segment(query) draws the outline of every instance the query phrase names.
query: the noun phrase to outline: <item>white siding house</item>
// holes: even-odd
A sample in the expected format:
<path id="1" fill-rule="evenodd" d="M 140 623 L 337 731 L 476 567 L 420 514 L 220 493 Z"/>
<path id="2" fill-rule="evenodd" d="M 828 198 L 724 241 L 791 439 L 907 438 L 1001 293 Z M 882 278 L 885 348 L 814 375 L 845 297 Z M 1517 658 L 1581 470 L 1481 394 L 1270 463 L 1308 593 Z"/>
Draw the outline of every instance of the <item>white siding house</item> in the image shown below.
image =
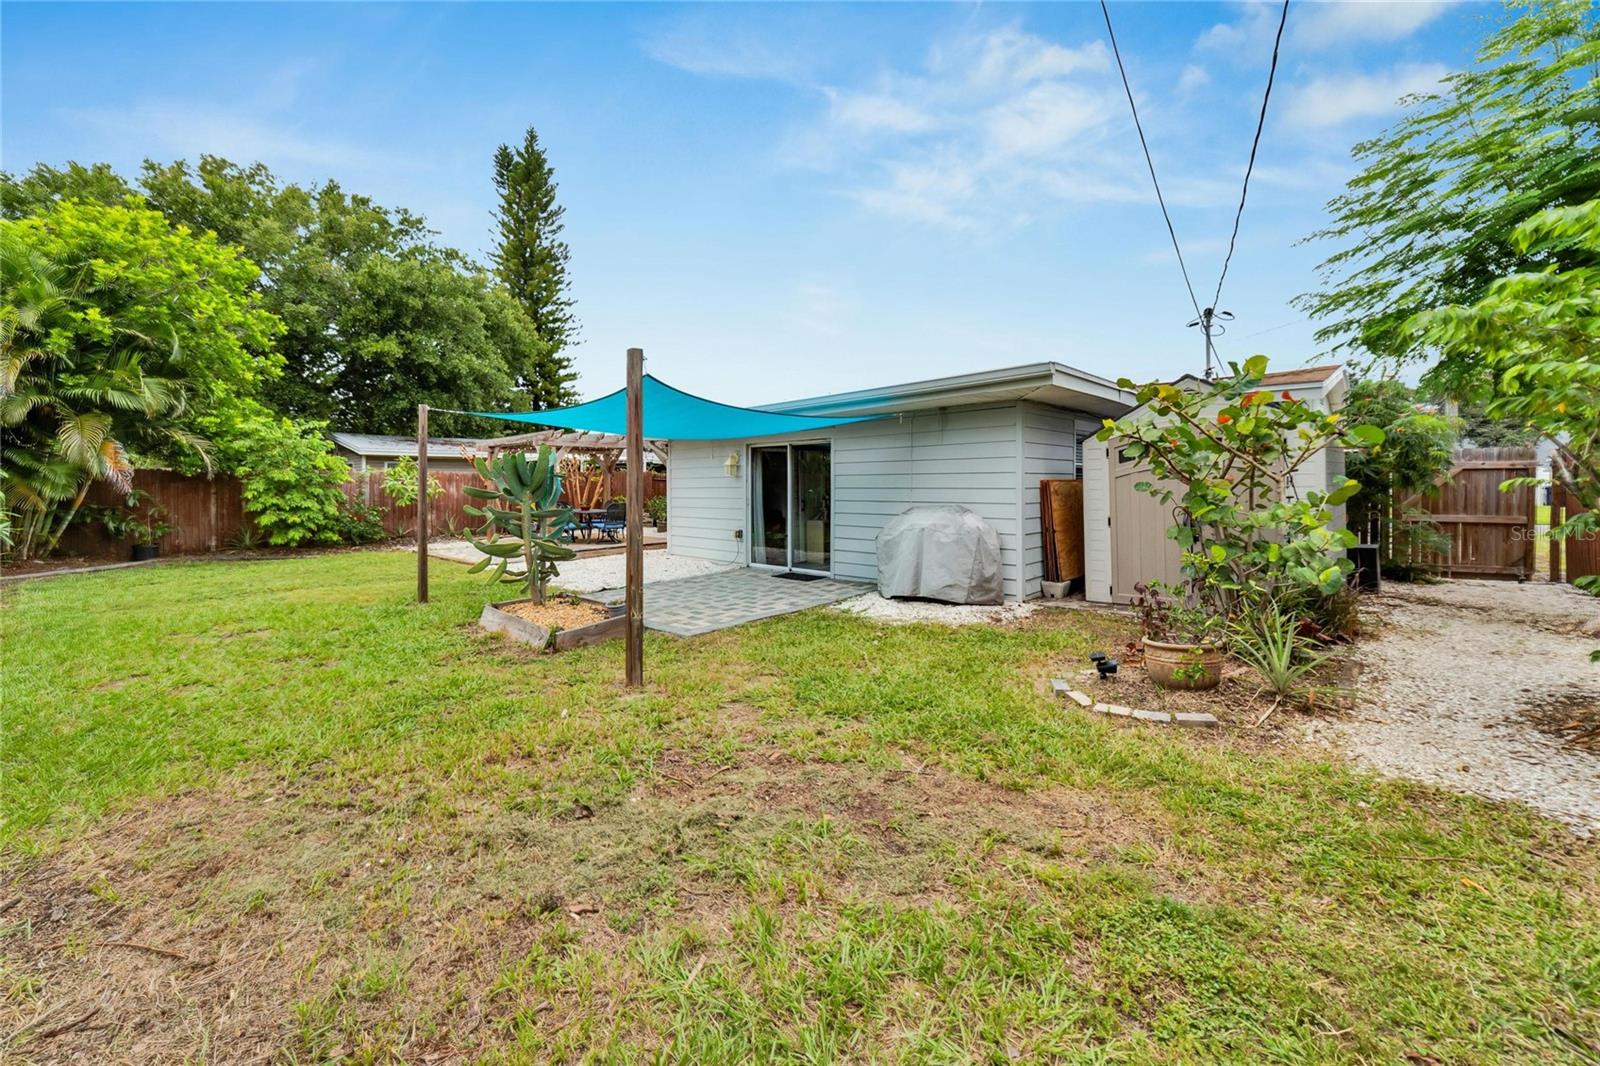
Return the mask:
<path id="1" fill-rule="evenodd" d="M 668 467 L 669 553 L 749 566 L 756 502 L 755 453 L 777 445 L 827 445 L 829 458 L 826 510 L 829 536 L 826 563 L 795 563 L 793 568 L 867 582 L 876 581 L 876 536 L 887 520 L 916 505 L 958 504 L 987 519 L 999 534 L 1006 596 L 1011 600 L 1037 596 L 1043 571 L 1038 492 L 1040 479 L 1077 477 L 1079 441 L 1097 430 L 1103 417 L 1120 415 L 1131 406 L 1131 395 L 1110 382 L 1052 362 L 1004 370 L 774 405 L 765 409 L 795 414 L 880 416 L 876 420 L 837 426 L 815 434 L 736 441 L 673 441 Z M 790 535 L 798 544 L 799 524 L 790 520 Z"/>

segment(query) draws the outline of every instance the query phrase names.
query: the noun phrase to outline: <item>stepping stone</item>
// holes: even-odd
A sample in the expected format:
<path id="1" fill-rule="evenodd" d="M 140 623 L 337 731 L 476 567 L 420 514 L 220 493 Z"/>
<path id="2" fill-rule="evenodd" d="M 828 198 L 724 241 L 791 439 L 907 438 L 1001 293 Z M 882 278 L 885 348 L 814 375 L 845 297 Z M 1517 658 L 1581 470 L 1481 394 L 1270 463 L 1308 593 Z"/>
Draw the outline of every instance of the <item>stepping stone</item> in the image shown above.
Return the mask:
<path id="1" fill-rule="evenodd" d="M 1072 690 L 1067 693 L 1067 697 L 1080 706 L 1080 707 L 1089 708 L 1093 706 L 1095 702 L 1091 697 L 1080 691 L 1076 690 Z"/>
<path id="2" fill-rule="evenodd" d="M 1072 686 L 1068 681 L 1061 679 L 1051 679 L 1051 685 L 1052 691 L 1055 696 L 1059 698 L 1067 698 L 1072 694 L 1073 690 Z"/>
<path id="3" fill-rule="evenodd" d="M 1173 717 L 1176 724 L 1189 727 L 1214 726 L 1218 724 L 1218 720 L 1211 714 L 1200 712 L 1175 712 Z"/>
<path id="4" fill-rule="evenodd" d="M 1136 716 L 1141 713 L 1123 706 L 1115 704 L 1095 703 L 1092 708 L 1096 712 L 1115 716 L 1126 717 Z"/>
<path id="5" fill-rule="evenodd" d="M 1133 718 L 1143 721 L 1171 724 L 1173 718 L 1168 712 L 1138 709 L 1131 711 Z"/>

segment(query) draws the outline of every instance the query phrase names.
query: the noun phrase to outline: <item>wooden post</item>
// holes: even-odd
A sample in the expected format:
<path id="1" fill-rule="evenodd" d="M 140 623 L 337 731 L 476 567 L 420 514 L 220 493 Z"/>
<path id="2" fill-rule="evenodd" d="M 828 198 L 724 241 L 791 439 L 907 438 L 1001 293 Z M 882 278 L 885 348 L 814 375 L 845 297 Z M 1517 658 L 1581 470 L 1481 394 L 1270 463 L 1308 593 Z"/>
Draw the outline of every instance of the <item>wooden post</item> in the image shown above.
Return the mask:
<path id="1" fill-rule="evenodd" d="M 1562 541 L 1548 535 L 1548 531 L 1562 523 L 1561 510 L 1563 505 L 1564 487 L 1552 479 L 1549 519 L 1546 536 L 1549 546 L 1549 579 L 1553 582 L 1560 582 L 1563 576 L 1562 557 Z"/>
<path id="2" fill-rule="evenodd" d="M 428 427 L 428 405 L 419 403 L 417 410 L 417 449 L 418 485 L 416 525 L 417 549 L 417 601 L 426 604 L 429 598 L 428 565 L 428 516 L 429 502 L 427 490 L 428 484 L 428 460 L 427 449 Z"/>
<path id="3" fill-rule="evenodd" d="M 626 685 L 630 688 L 643 687 L 644 591 L 643 527 L 642 523 L 644 476 L 642 391 L 643 377 L 643 351 L 638 348 L 628 348 L 626 362 L 626 460 L 627 464 L 626 477 Z"/>

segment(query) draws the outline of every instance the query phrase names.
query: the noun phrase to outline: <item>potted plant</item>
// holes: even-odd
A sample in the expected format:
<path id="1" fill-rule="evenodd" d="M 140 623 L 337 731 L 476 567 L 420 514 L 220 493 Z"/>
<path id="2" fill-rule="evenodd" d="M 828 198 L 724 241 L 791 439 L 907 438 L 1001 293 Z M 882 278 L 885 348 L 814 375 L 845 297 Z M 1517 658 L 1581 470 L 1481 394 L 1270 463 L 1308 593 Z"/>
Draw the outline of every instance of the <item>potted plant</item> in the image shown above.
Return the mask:
<path id="1" fill-rule="evenodd" d="M 116 540 L 132 540 L 131 555 L 132 561 L 145 561 L 159 557 L 159 542 L 161 538 L 175 531 L 176 527 L 167 521 L 168 513 L 166 509 L 153 502 L 148 494 L 136 489 L 126 495 L 123 508 L 105 508 L 100 515 L 101 523 L 109 536 Z M 143 507 L 143 519 L 138 513 Z"/>
<path id="2" fill-rule="evenodd" d="M 1208 690 L 1220 684 L 1224 648 L 1220 639 L 1224 629 L 1224 620 L 1199 602 L 1191 603 L 1176 590 L 1157 582 L 1137 585 L 1135 605 L 1140 618 L 1146 672 L 1154 684 L 1163 689 Z"/>
<path id="3" fill-rule="evenodd" d="M 665 495 L 657 495 L 649 498 L 646 505 L 646 509 L 658 531 L 665 532 L 667 528 L 667 501 Z"/>

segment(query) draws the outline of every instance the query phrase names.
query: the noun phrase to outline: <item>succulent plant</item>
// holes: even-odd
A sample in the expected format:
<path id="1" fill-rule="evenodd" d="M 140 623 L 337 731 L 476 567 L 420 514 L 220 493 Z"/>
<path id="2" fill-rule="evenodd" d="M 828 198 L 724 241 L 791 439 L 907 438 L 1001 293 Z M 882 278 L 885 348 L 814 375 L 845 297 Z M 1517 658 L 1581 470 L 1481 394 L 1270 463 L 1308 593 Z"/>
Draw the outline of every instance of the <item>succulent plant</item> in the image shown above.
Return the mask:
<path id="1" fill-rule="evenodd" d="M 558 574 L 556 562 L 573 558 L 576 552 L 559 538 L 572 522 L 571 508 L 560 506 L 561 482 L 552 448 L 544 444 L 532 462 L 521 452 L 501 454 L 491 461 L 479 458 L 473 463 L 488 487 L 466 486 L 466 495 L 486 502 L 482 508 L 466 505 L 465 510 L 484 522 L 471 541 L 486 557 L 471 567 L 468 573 L 479 573 L 494 565 L 490 581 L 520 585 L 533 603 L 543 603 L 547 581 Z M 522 561 L 522 570 L 513 569 L 513 559 Z"/>

